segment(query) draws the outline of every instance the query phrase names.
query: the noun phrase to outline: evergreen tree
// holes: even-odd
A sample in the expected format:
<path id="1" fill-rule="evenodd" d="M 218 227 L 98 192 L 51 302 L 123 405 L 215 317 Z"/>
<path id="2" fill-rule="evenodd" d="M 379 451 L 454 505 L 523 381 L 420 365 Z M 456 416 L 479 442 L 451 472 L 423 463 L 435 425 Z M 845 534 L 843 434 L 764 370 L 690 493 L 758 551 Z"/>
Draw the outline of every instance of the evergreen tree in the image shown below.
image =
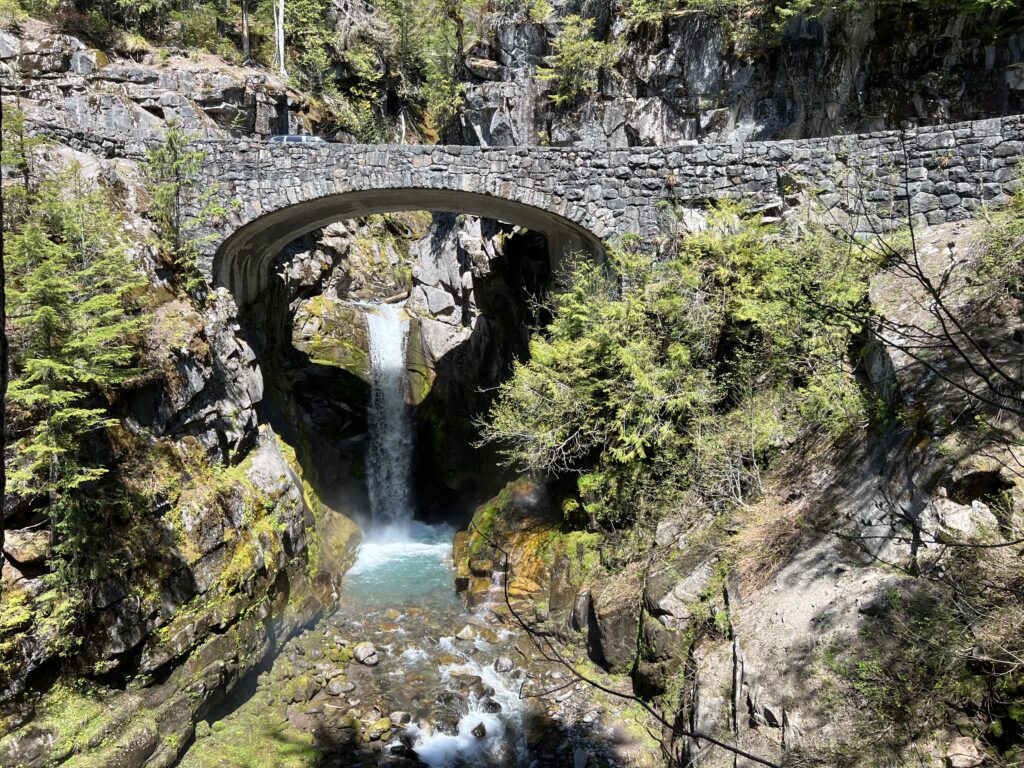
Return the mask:
<path id="1" fill-rule="evenodd" d="M 10 492 L 41 505 L 49 515 L 58 558 L 55 571 L 76 580 L 92 575 L 83 571 L 103 549 L 96 547 L 88 497 L 89 490 L 107 471 L 92 445 L 113 422 L 106 407 L 109 394 L 135 374 L 136 340 L 145 320 L 137 301 L 144 283 L 141 273 L 130 259 L 121 224 L 105 191 L 83 181 L 77 167 L 50 178 L 32 178 L 21 221 L 5 222 L 4 241 L 11 379 L 6 402 L 11 417 L 13 441 L 8 474 Z M 9 193 L 21 199 L 23 191 L 13 185 L 4 187 L 5 205 Z"/>
<path id="2" fill-rule="evenodd" d="M 168 126 L 163 143 L 147 153 L 147 165 L 145 170 L 151 196 L 150 215 L 158 231 L 158 247 L 164 257 L 174 268 L 183 288 L 201 301 L 205 296 L 206 283 L 198 267 L 198 247 L 204 240 L 194 231 L 205 222 L 223 215 L 225 210 L 213 201 L 214 189 L 202 191 L 197 188 L 198 173 L 205 159 L 204 151 L 190 148 L 190 137 L 172 122 Z M 194 197 L 199 211 L 195 216 L 186 215 L 185 204 L 188 197 Z"/>

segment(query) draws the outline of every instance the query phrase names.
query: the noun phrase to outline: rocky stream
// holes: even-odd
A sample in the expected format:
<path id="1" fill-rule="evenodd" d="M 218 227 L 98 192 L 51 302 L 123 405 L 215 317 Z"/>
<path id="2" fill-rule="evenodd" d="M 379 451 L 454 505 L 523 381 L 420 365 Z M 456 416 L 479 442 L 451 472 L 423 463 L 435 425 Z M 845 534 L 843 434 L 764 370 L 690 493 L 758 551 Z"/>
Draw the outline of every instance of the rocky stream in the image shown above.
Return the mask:
<path id="1" fill-rule="evenodd" d="M 219 765 L 239 753 L 274 754 L 278 765 L 306 766 L 314 753 L 317 766 L 389 765 L 446 768 L 485 766 L 612 766 L 647 749 L 625 730 L 604 701 L 566 669 L 543 658 L 509 613 L 501 570 L 492 573 L 489 593 L 472 601 L 472 608 L 456 593 L 452 545 L 455 529 L 443 524 L 430 525 L 414 520 L 411 494 L 412 426 L 407 407 L 406 359 L 409 319 L 401 305 L 364 305 L 372 378 L 367 460 L 371 513 L 355 563 L 345 574 L 336 611 L 290 640 L 266 668 L 234 694 L 212 725 L 201 723 L 195 743 L 180 764 L 186 768 Z"/>

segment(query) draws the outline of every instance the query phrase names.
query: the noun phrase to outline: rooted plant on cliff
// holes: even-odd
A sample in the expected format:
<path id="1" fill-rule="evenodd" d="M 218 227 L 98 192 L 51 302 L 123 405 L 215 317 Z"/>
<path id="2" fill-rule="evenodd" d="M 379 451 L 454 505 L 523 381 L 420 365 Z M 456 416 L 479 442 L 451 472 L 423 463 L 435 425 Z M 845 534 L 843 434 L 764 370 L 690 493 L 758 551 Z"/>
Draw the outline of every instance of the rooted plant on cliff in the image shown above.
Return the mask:
<path id="1" fill-rule="evenodd" d="M 584 97 L 592 95 L 597 89 L 601 72 L 615 64 L 619 57 L 620 50 L 617 44 L 596 40 L 594 36 L 594 20 L 571 15 L 564 19 L 560 33 L 552 43 L 554 51 L 547 59 L 548 67 L 538 67 L 538 79 L 552 84 L 552 92 L 548 97 L 556 106 L 563 107 L 571 106 Z"/>
<path id="2" fill-rule="evenodd" d="M 12 453 L 8 455 L 10 493 L 47 516 L 55 555 L 52 567 L 61 581 L 76 583 L 96 577 L 108 552 L 95 541 L 98 507 L 93 493 L 107 469 L 98 450 L 104 432 L 112 423 L 107 398 L 136 374 L 139 335 L 147 319 L 138 303 L 144 277 L 130 257 L 121 222 L 105 189 L 84 179 L 80 170 L 74 166 L 50 176 L 35 175 L 27 187 L 4 185 L 4 203 L 15 199 L 22 207 L 19 217 L 5 219 L 4 237 L 8 300 L 7 330 L 10 343 L 9 431 L 13 434 Z M 5 147 L 19 146 L 7 132 L 13 129 L 5 111 Z M 23 167 L 33 166 L 27 158 L 21 158 Z"/>
<path id="3" fill-rule="evenodd" d="M 224 214 L 225 210 L 213 200 L 216 189 L 199 190 L 196 185 L 206 153 L 191 146 L 192 138 L 171 122 L 161 145 L 147 152 L 146 176 L 151 197 L 150 213 L 158 233 L 157 246 L 164 257 L 173 268 L 184 290 L 200 301 L 205 298 L 206 284 L 198 265 L 199 247 L 205 238 L 197 231 L 204 225 Z"/>

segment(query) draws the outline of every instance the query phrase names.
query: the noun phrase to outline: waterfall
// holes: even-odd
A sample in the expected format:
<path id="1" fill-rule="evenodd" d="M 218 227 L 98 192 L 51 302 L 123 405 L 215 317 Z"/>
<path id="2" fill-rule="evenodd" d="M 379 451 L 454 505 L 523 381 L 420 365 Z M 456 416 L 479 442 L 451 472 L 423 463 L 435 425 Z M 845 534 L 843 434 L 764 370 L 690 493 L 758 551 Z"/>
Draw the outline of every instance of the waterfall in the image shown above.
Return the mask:
<path id="1" fill-rule="evenodd" d="M 406 352 L 409 322 L 400 305 L 380 305 L 365 313 L 372 379 L 367 460 L 368 489 L 372 515 L 375 525 L 399 527 L 411 521 L 413 513 L 410 496 L 412 433 L 407 407 Z"/>

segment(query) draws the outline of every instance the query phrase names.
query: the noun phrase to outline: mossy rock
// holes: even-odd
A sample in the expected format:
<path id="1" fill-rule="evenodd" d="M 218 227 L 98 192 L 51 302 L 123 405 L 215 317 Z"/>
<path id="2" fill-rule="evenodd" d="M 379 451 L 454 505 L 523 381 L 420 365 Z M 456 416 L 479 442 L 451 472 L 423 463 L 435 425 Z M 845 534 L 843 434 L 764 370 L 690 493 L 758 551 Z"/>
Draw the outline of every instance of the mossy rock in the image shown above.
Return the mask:
<path id="1" fill-rule="evenodd" d="M 493 545 L 497 544 L 509 555 L 508 597 L 530 604 L 546 603 L 553 610 L 563 610 L 571 607 L 578 591 L 597 577 L 601 570 L 600 546 L 603 538 L 599 533 L 570 530 L 556 507 L 551 502 L 544 487 L 527 478 L 521 478 L 505 486 L 498 495 L 477 508 L 468 530 L 456 535 L 453 549 L 456 571 L 456 583 L 472 607 L 492 601 L 490 571 L 504 567 L 504 555 Z"/>
<path id="2" fill-rule="evenodd" d="M 343 369 L 369 383 L 372 377 L 364 312 L 356 307 L 320 295 L 311 299 L 298 309 L 295 316 L 292 341 L 295 347 L 309 355 L 313 362 Z"/>
<path id="3" fill-rule="evenodd" d="M 382 717 L 367 727 L 363 732 L 362 736 L 363 740 L 368 742 L 380 740 L 386 741 L 390 740 L 392 723 L 389 717 Z"/>
<path id="4" fill-rule="evenodd" d="M 422 404 L 430 393 L 436 378 L 436 372 L 425 354 L 420 323 L 418 318 L 414 317 L 410 320 L 409 334 L 406 353 L 409 404 L 416 406 Z"/>
<path id="5" fill-rule="evenodd" d="M 274 708 L 266 706 L 266 701 L 260 697 L 255 697 L 218 723 L 219 727 L 205 737 L 202 742 L 189 750 L 180 763 L 181 768 L 219 768 L 226 765 L 253 768 L 307 768 L 317 764 L 317 752 L 314 747 L 312 735 L 299 732 L 282 721 Z"/>
<path id="6" fill-rule="evenodd" d="M 315 680 L 310 676 L 304 674 L 297 677 L 287 683 L 282 690 L 280 697 L 281 701 L 285 703 L 303 703 L 310 700 L 319 690 L 319 686 Z"/>

